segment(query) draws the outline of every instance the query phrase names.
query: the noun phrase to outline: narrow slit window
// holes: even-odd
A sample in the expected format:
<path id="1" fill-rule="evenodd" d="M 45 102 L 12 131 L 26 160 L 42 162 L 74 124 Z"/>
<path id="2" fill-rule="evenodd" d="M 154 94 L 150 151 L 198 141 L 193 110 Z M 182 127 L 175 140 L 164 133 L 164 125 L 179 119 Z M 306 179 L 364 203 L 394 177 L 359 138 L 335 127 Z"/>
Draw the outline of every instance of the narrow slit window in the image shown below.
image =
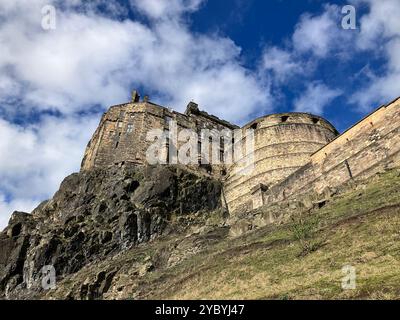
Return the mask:
<path id="1" fill-rule="evenodd" d="M 201 148 L 202 150 L 202 144 L 200 140 L 198 143 L 198 163 L 201 164 L 202 160 L 202 152 Z"/>
<path id="2" fill-rule="evenodd" d="M 224 156 L 224 150 L 220 150 L 220 161 L 223 162 L 224 162 L 225 157 Z"/>
<path id="3" fill-rule="evenodd" d="M 165 119 L 165 124 L 169 127 L 173 119 L 171 118 L 173 117 L 165 116 L 164 121 Z"/>

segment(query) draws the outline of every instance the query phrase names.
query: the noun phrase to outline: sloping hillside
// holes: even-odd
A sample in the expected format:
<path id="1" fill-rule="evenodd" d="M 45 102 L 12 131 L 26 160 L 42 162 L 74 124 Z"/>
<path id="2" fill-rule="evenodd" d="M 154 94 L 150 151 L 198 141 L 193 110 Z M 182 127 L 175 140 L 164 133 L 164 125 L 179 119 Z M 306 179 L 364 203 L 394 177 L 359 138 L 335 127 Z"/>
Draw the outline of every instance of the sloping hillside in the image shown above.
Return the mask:
<path id="1" fill-rule="evenodd" d="M 145 243 L 104 260 L 90 263 L 76 273 L 67 277 L 58 283 L 57 289 L 46 293 L 47 298 L 155 299 L 383 299 L 400 298 L 400 170 L 392 170 L 357 185 L 347 185 L 329 200 L 319 203 L 311 209 L 287 206 L 284 213 L 290 222 L 279 225 L 270 225 L 253 230 L 235 238 L 221 210 L 172 219 L 171 229 L 181 225 L 181 231 L 164 236 L 150 243 Z M 342 281 L 345 276 L 341 268 L 347 265 L 354 267 L 356 272 L 356 290 L 342 290 Z"/>

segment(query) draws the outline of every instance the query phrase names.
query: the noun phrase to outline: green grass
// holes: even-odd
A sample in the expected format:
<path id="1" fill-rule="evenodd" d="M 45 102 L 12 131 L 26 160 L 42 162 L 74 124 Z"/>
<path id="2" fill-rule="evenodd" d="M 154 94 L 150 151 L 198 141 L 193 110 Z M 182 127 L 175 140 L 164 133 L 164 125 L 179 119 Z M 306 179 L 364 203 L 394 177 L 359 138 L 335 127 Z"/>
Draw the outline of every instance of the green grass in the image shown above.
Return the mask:
<path id="1" fill-rule="evenodd" d="M 193 235 L 188 239 L 170 237 L 158 240 L 138 249 L 132 249 L 112 261 L 104 261 L 103 266 L 119 265 L 121 277 L 112 287 L 124 286 L 123 292 L 119 297 L 112 288 L 107 298 L 182 299 L 276 299 L 280 300 L 299 299 L 400 299 L 400 171 L 393 170 L 354 187 L 350 186 L 327 202 L 323 208 L 304 212 L 293 209 L 291 222 L 280 225 L 269 225 L 236 238 L 225 237 L 224 229 L 216 229 L 209 236 L 218 240 L 205 243 L 200 252 L 187 256 L 179 263 L 173 266 L 163 265 L 141 278 L 130 274 L 134 268 L 135 262 L 146 256 L 155 257 L 157 252 L 163 251 L 174 252 L 174 242 L 188 241 L 189 248 L 199 242 L 202 235 Z M 343 275 L 342 268 L 345 264 L 356 267 L 356 290 L 344 290 L 341 286 Z M 82 280 L 90 273 L 102 267 L 99 264 L 73 276 Z M 218 215 L 210 216 L 211 221 L 218 221 Z"/>

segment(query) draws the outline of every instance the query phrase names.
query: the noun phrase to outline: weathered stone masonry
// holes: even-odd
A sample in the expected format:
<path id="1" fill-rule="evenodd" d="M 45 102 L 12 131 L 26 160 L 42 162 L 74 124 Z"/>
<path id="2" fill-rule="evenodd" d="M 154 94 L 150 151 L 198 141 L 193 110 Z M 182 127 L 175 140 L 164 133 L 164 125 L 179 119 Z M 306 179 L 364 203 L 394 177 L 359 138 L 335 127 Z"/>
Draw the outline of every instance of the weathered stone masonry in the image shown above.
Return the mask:
<path id="1" fill-rule="evenodd" d="M 127 162 L 142 165 L 146 164 L 146 152 L 153 142 L 146 140 L 147 133 L 151 130 L 158 129 L 165 131 L 169 131 L 169 121 L 174 120 L 177 124 L 177 130 L 190 129 L 200 133 L 200 129 L 216 130 L 220 131 L 226 129 L 230 130 L 237 129 L 238 127 L 216 117 L 199 110 L 197 104 L 190 102 L 184 115 L 167 108 L 154 104 L 146 99 L 140 103 L 138 94 L 134 94 L 132 102 L 111 107 L 108 112 L 104 114 L 96 131 L 89 143 L 82 162 L 82 169 L 86 170 L 96 167 L 102 167 Z M 218 177 L 225 168 L 223 165 L 215 165 L 217 166 L 203 168 Z M 160 149 L 161 157 L 168 161 L 168 141 L 161 151 Z"/>
<path id="2" fill-rule="evenodd" d="M 254 156 L 254 166 L 253 170 L 249 170 L 250 175 L 243 175 L 241 172 L 247 168 L 241 162 L 237 163 L 229 169 L 229 174 L 224 184 L 225 193 L 230 211 L 238 211 L 249 210 L 259 205 L 252 203 L 257 200 L 253 193 L 259 188 L 266 190 L 277 183 L 281 181 L 310 161 L 310 155 L 325 145 L 336 137 L 338 133 L 334 127 L 328 122 L 320 117 L 304 113 L 287 113 L 265 116 L 253 121 L 247 125 L 243 127 L 243 131 L 252 127 L 255 131 L 255 147 L 254 154 L 248 154 L 246 157 Z"/>
<path id="3" fill-rule="evenodd" d="M 367 177 L 389 166 L 399 165 L 400 153 L 400 98 L 386 106 L 380 108 L 341 135 L 337 131 L 329 122 L 320 117 L 305 113 L 294 113 L 274 114 L 259 118 L 241 128 L 245 142 L 247 129 L 254 129 L 255 140 L 253 153 L 244 153 L 244 157 L 232 165 L 219 164 L 206 166 L 200 165 L 201 155 L 199 157 L 199 165 L 191 168 L 210 174 L 224 182 L 224 199 L 231 214 L 254 209 L 267 204 L 288 199 L 310 192 L 322 193 L 328 188 L 334 188 L 349 181 Z M 147 97 L 140 102 L 138 94 L 134 92 L 132 102 L 111 107 L 103 116 L 97 129 L 87 147 L 82 164 L 82 170 L 89 170 L 95 167 L 104 167 L 126 162 L 142 165 L 146 164 L 146 151 L 152 143 L 145 140 L 149 130 L 154 129 L 168 130 L 170 120 L 177 122 L 178 130 L 189 129 L 199 133 L 202 129 L 217 130 L 234 130 L 240 127 L 199 110 L 197 104 L 191 102 L 183 114 L 150 102 Z M 168 161 L 168 143 L 159 150 Z M 249 167 L 249 156 L 253 161 L 253 167 Z M 199 145 L 203 143 L 201 135 L 199 134 Z M 224 153 L 224 145 L 219 152 Z"/>
<path id="4" fill-rule="evenodd" d="M 293 198 L 312 192 L 321 194 L 337 187 L 349 181 L 364 179 L 386 169 L 400 166 L 400 98 L 387 105 L 381 107 L 345 132 L 330 143 L 311 155 L 310 160 L 306 165 L 269 190 L 265 191 L 260 190 L 258 194 L 258 206 Z"/>

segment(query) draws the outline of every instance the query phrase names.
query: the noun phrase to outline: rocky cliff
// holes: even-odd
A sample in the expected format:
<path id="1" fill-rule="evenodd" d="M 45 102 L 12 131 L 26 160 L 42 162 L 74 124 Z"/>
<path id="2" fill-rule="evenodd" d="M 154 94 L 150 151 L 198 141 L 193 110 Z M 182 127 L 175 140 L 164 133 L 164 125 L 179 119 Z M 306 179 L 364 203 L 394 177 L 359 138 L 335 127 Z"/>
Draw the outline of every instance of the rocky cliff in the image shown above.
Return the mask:
<path id="1" fill-rule="evenodd" d="M 400 292 L 400 170 L 392 169 L 357 183 L 353 181 L 319 198 L 311 195 L 303 199 L 271 205 L 230 217 L 221 207 L 221 185 L 207 176 L 200 176 L 176 167 L 133 167 L 127 165 L 71 175 L 63 183 L 52 199 L 43 203 L 30 214 L 15 212 L 7 228 L 0 235 L 0 296 L 5 299 L 286 299 L 399 299 Z M 56 280 L 50 288 L 42 285 L 48 275 L 42 271 L 44 266 L 53 266 Z M 354 287 L 349 289 L 342 286 L 348 269 L 354 270 Z"/>
<path id="2" fill-rule="evenodd" d="M 187 229 L 188 221 L 205 212 L 220 210 L 221 188 L 219 183 L 204 176 L 199 176 L 175 167 L 137 167 L 124 165 L 73 174 L 63 181 L 59 190 L 51 200 L 43 202 L 30 214 L 19 212 L 13 213 L 8 226 L 0 235 L 0 295 L 4 298 L 40 298 L 45 292 L 42 285 L 43 276 L 42 269 L 45 265 L 54 267 L 57 281 L 77 272 L 87 265 L 99 262 L 151 241 L 162 235 L 177 234 Z M 107 291 L 115 271 L 98 273 L 93 283 L 81 283 L 73 298 L 99 298 Z"/>

